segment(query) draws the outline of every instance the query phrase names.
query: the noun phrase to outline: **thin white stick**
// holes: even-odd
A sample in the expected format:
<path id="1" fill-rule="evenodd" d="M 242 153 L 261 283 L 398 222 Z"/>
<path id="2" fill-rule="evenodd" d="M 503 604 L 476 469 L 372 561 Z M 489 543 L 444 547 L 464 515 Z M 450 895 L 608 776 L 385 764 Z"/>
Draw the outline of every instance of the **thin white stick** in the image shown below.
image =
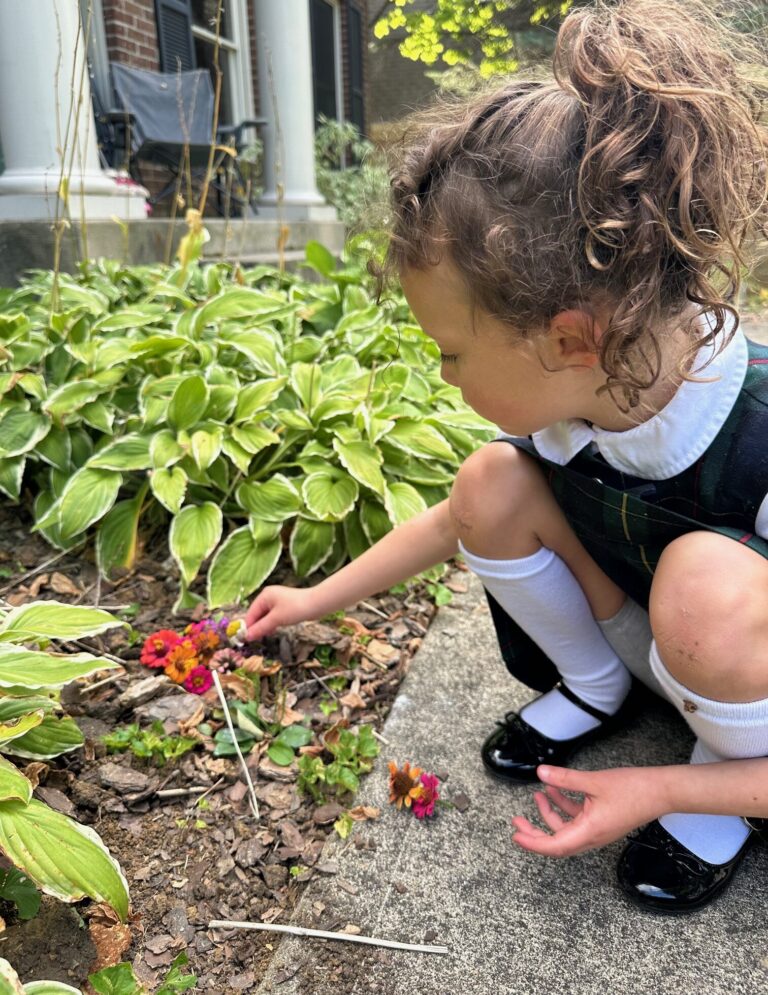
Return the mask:
<path id="1" fill-rule="evenodd" d="M 217 690 L 234 747 L 244 773 L 249 790 L 251 809 L 257 821 L 260 819 L 258 803 L 255 793 L 255 789 L 247 766 L 242 755 L 235 733 L 228 705 L 224 695 L 218 672 L 214 670 L 212 673 L 215 686 Z"/>
<path id="2" fill-rule="evenodd" d="M 374 729 L 373 732 L 374 737 L 382 743 L 387 746 L 391 745 L 389 741 L 382 735 Z"/>
<path id="3" fill-rule="evenodd" d="M 81 693 L 90 693 L 97 689 L 114 682 L 126 676 L 125 670 L 122 670 L 121 672 L 114 674 L 109 677 L 90 685 L 81 688 Z"/>
<path id="4" fill-rule="evenodd" d="M 293 935 L 314 937 L 351 942 L 424 953 L 449 954 L 449 949 L 444 946 L 410 944 L 344 933 L 319 930 L 295 926 L 237 921 L 214 920 L 208 923 L 208 928 L 237 928 L 286 933 Z"/>
<path id="5" fill-rule="evenodd" d="M 389 616 L 384 612 L 372 605 L 366 601 L 362 601 L 358 602 L 366 609 L 376 614 L 385 619 L 389 619 Z"/>

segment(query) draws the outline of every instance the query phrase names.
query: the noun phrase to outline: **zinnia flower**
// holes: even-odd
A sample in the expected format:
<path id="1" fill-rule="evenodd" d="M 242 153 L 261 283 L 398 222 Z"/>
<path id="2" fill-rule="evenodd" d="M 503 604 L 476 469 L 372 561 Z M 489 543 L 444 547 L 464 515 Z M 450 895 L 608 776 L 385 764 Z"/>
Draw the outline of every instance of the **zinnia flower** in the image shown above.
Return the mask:
<path id="1" fill-rule="evenodd" d="M 211 672 L 205 665 L 199 665 L 193 668 L 183 683 L 184 688 L 188 691 L 195 694 L 203 694 L 213 685 L 213 677 Z"/>
<path id="2" fill-rule="evenodd" d="M 245 659 L 244 655 L 236 650 L 229 648 L 223 648 L 216 651 L 210 659 L 209 664 L 211 669 L 223 673 L 237 669 L 243 665 Z"/>
<path id="3" fill-rule="evenodd" d="M 144 642 L 140 657 L 141 664 L 153 668 L 163 668 L 167 665 L 170 652 L 181 640 L 177 634 L 170 630 L 160 630 L 147 638 Z"/>
<path id="4" fill-rule="evenodd" d="M 185 639 L 173 647 L 167 658 L 167 664 L 165 668 L 166 675 L 173 681 L 180 684 L 184 682 L 191 672 L 199 663 L 195 648 L 191 640 Z"/>
<path id="5" fill-rule="evenodd" d="M 419 797 L 414 799 L 413 804 L 413 811 L 416 818 L 421 819 L 434 815 L 435 804 L 439 797 L 438 787 L 439 783 L 438 778 L 433 774 L 423 773 L 420 778 L 420 784 L 423 789 L 423 794 Z"/>
<path id="6" fill-rule="evenodd" d="M 400 809 L 404 803 L 408 809 L 414 800 L 420 798 L 424 793 L 424 788 L 417 782 L 422 773 L 421 769 L 415 767 L 411 770 L 409 762 L 405 762 L 401 770 L 394 761 L 389 761 L 388 768 L 390 773 L 389 784 L 390 794 L 389 801 Z"/>
<path id="7" fill-rule="evenodd" d="M 210 629 L 206 629 L 192 636 L 192 640 L 198 654 L 202 657 L 210 656 L 220 647 L 220 637 L 216 632 Z"/>

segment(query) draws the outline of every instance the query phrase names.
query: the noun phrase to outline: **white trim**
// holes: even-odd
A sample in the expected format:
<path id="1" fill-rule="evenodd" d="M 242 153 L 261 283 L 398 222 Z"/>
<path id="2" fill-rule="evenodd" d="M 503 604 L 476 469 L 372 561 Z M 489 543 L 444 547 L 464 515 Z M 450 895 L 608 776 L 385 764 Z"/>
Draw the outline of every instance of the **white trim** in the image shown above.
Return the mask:
<path id="1" fill-rule="evenodd" d="M 254 118 L 253 83 L 250 50 L 250 36 L 248 20 L 247 0 L 228 0 L 228 12 L 230 19 L 231 37 L 220 36 L 219 41 L 221 49 L 227 52 L 227 82 L 230 90 L 232 105 L 232 120 L 223 123 L 236 125 L 244 120 Z M 215 33 L 196 25 L 192 25 L 192 36 L 215 45 L 216 39 Z"/>

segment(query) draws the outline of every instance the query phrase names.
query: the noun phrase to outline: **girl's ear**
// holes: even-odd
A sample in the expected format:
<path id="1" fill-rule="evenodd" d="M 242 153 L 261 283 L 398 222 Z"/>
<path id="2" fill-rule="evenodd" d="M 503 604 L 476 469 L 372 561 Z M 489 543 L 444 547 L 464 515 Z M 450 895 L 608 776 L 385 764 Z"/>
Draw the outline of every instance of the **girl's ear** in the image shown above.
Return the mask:
<path id="1" fill-rule="evenodd" d="M 551 319 L 548 334 L 550 348 L 559 363 L 566 366 L 594 368 L 598 362 L 597 344 L 604 330 L 598 318 L 591 314 L 579 309 L 570 309 L 561 312 Z"/>

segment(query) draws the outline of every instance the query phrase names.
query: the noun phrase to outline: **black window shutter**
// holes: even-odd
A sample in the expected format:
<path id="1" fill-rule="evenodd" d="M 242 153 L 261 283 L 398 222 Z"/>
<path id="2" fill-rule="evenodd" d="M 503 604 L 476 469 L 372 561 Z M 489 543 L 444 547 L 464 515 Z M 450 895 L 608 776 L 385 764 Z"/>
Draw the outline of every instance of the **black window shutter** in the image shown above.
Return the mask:
<path id="1" fill-rule="evenodd" d="M 192 14 L 189 0 L 155 0 L 161 71 L 168 73 L 177 72 L 179 68 L 187 70 L 196 68 L 196 64 L 192 33 Z"/>
<path id="2" fill-rule="evenodd" d="M 364 82 L 363 73 L 363 42 L 362 19 L 360 10 L 350 3 L 348 7 L 348 47 L 350 98 L 350 119 L 357 127 L 361 134 L 365 134 Z"/>
<path id="3" fill-rule="evenodd" d="M 317 127 L 317 120 L 320 113 L 331 119 L 337 119 L 336 90 L 336 69 L 334 15 L 334 8 L 324 0 L 311 0 L 310 7 L 315 121 Z"/>

